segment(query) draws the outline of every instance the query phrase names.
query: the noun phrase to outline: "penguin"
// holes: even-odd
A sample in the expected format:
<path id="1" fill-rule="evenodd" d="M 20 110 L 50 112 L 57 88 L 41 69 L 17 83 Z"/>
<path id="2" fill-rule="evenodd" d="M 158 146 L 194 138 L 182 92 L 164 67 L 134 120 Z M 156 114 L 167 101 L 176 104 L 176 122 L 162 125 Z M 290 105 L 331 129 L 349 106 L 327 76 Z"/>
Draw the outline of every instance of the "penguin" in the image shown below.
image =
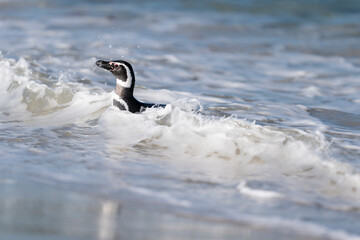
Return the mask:
<path id="1" fill-rule="evenodd" d="M 113 100 L 113 105 L 117 107 L 121 110 L 128 111 L 134 113 L 138 113 L 143 111 L 147 108 L 156 107 L 164 107 L 167 105 L 162 104 L 144 103 L 137 100 L 133 95 L 135 83 L 135 75 L 131 64 L 125 61 L 121 60 L 106 61 L 102 60 L 96 61 L 96 65 L 111 72 L 116 78 L 116 86 L 115 90 L 116 96 Z"/>

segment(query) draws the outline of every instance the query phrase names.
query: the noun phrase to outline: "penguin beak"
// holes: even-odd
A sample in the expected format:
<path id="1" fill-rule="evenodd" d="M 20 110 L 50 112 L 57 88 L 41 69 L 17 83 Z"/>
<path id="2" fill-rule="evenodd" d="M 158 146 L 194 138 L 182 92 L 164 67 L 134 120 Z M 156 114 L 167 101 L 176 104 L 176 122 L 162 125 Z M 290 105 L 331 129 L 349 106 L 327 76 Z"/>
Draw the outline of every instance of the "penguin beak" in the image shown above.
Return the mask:
<path id="1" fill-rule="evenodd" d="M 113 69 L 111 65 L 110 66 L 109 62 L 102 60 L 98 60 L 97 62 L 96 60 L 96 65 L 107 70 L 111 70 Z"/>

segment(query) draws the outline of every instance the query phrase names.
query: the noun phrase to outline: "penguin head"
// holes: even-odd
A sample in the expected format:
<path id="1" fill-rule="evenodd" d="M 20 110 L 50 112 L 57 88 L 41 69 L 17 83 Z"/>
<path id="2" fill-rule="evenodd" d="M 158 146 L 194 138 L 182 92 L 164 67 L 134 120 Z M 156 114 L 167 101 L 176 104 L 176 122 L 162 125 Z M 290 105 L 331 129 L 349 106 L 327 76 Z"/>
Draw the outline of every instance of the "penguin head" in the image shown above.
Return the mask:
<path id="1" fill-rule="evenodd" d="M 130 88 L 134 86 L 135 77 L 134 74 L 131 64 L 125 61 L 121 60 L 114 60 L 110 61 L 98 60 L 97 62 L 96 60 L 96 65 L 109 71 L 117 78 L 117 84 L 125 88 Z"/>

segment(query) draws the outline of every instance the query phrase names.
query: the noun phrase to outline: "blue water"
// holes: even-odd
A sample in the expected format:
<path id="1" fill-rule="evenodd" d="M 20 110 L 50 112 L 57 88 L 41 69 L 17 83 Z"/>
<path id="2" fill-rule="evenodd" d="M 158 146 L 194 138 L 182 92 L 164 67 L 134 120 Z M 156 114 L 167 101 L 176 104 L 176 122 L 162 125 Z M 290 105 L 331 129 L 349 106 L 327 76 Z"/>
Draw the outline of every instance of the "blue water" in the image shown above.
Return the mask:
<path id="1" fill-rule="evenodd" d="M 11 239 L 249 239 L 360 239 L 360 146 L 360 93 L 360 2 L 356 1 L 209 1 L 79 1 L 20 1 L 0 0 L 0 239 Z M 111 107 L 115 84 L 114 77 L 94 64 L 97 59 L 124 59 L 132 64 L 136 73 L 135 97 L 143 101 L 168 104 L 165 109 L 150 109 L 140 114 L 130 114 Z"/>

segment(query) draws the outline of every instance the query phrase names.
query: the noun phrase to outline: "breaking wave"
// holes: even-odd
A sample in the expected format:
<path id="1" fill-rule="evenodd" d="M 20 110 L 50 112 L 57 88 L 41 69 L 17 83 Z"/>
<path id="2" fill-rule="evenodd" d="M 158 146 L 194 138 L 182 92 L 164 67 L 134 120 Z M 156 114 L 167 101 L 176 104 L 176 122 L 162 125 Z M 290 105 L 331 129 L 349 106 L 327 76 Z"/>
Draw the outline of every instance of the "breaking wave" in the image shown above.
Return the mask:
<path id="1" fill-rule="evenodd" d="M 234 181 L 239 183 L 244 181 L 272 179 L 287 186 L 277 194 L 283 195 L 291 194 L 292 189 L 299 191 L 317 191 L 322 195 L 355 199 L 359 199 L 360 177 L 351 166 L 337 161 L 328 156 L 328 143 L 321 132 L 307 132 L 296 129 L 280 129 L 256 124 L 233 116 L 225 118 L 211 115 L 203 110 L 199 101 L 193 98 L 184 98 L 177 100 L 176 93 L 171 93 L 173 101 L 164 108 L 148 109 L 141 114 L 133 114 L 115 109 L 111 106 L 112 94 L 96 88 L 69 81 L 43 81 L 22 57 L 17 61 L 0 57 L 0 92 L 1 96 L 0 105 L 1 122 L 16 121 L 34 126 L 62 126 L 68 124 L 85 124 L 90 120 L 99 120 L 94 128 L 99 128 L 108 147 L 107 151 L 124 156 L 140 154 L 165 159 L 175 165 L 206 172 L 211 179 L 218 181 Z M 147 90 L 150 96 L 157 93 L 153 90 Z"/>

